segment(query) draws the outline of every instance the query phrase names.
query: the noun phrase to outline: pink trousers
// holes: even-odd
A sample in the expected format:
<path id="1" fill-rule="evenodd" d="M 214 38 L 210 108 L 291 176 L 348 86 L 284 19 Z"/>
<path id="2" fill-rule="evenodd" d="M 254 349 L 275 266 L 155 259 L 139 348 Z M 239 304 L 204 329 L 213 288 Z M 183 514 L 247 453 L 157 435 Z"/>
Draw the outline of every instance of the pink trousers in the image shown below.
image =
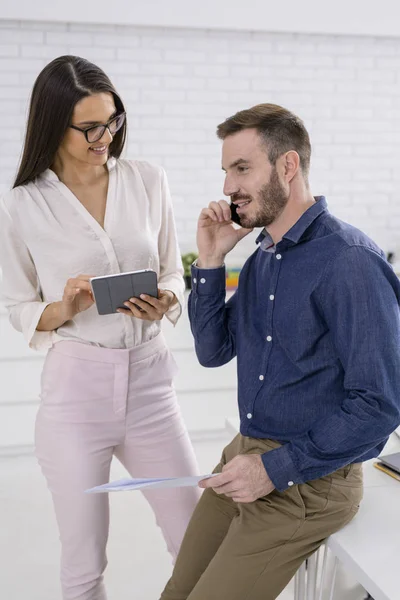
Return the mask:
<path id="1" fill-rule="evenodd" d="M 56 343 L 46 357 L 42 376 L 41 403 L 36 422 L 36 455 L 52 495 L 58 524 L 62 549 L 61 562 L 61 582 L 64 600 L 106 600 L 106 595 L 103 583 L 103 573 L 107 564 L 106 552 L 109 524 L 109 503 L 107 494 L 84 494 L 86 489 L 108 482 L 112 457 L 116 456 L 133 477 L 181 476 L 198 474 L 196 459 L 178 405 L 172 380 L 176 372 L 176 364 L 161 334 L 154 339 L 130 350 L 107 349 L 68 341 Z M 200 495 L 198 488 L 179 488 L 164 490 L 152 490 L 144 493 L 154 512 L 170 553 L 176 558 L 187 525 Z"/>

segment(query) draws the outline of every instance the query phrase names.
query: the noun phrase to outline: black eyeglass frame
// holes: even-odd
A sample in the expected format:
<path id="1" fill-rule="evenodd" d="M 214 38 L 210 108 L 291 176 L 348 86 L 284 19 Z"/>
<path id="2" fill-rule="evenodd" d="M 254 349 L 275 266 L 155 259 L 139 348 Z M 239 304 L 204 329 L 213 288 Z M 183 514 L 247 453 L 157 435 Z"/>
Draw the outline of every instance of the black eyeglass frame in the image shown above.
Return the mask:
<path id="1" fill-rule="evenodd" d="M 90 144 L 98 141 L 102 138 L 107 128 L 111 136 L 114 136 L 123 126 L 125 122 L 126 116 L 126 112 L 121 112 L 113 117 L 105 124 L 100 123 L 96 125 L 91 126 L 87 128 L 80 128 L 74 125 L 70 125 L 70 128 L 77 130 L 84 134 L 87 142 Z M 100 136 L 93 140 L 88 140 L 88 131 L 102 127 L 103 129 Z M 110 127 L 111 123 L 121 117 L 123 117 L 122 121 L 119 127 L 113 132 L 111 132 Z"/>

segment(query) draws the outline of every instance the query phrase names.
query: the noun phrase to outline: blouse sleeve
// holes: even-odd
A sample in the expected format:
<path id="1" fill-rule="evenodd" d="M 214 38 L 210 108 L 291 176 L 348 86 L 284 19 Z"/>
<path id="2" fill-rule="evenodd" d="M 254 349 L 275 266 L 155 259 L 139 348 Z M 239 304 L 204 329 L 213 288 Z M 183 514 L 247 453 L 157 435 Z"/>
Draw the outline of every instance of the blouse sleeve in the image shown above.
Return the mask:
<path id="1" fill-rule="evenodd" d="M 31 349 L 44 350 L 52 346 L 53 332 L 41 332 L 35 330 L 44 310 L 49 303 L 42 301 L 39 283 L 35 267 L 28 249 L 18 233 L 9 211 L 6 206 L 5 199 L 1 197 L 0 202 L 0 264 L 2 272 L 1 300 L 8 312 L 11 324 L 17 331 L 22 332 Z"/>
<path id="2" fill-rule="evenodd" d="M 171 197 L 165 171 L 161 168 L 161 193 L 162 211 L 161 228 L 159 234 L 158 247 L 160 262 L 160 268 L 159 287 L 173 292 L 177 298 L 178 302 L 167 311 L 166 316 L 173 325 L 176 324 L 182 312 L 184 304 L 184 294 L 185 286 L 183 276 L 184 271 L 182 264 L 180 250 L 178 244 Z"/>

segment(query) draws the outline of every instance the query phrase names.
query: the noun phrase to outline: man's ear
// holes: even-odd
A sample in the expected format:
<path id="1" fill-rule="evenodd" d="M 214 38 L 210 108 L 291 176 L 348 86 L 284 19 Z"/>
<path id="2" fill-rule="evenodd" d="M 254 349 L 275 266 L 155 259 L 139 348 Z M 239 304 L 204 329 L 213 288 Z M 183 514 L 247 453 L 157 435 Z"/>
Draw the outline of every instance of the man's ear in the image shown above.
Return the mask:
<path id="1" fill-rule="evenodd" d="M 295 176 L 300 168 L 300 157 L 296 151 L 289 151 L 283 155 L 282 160 L 283 158 L 284 176 L 288 184 Z"/>

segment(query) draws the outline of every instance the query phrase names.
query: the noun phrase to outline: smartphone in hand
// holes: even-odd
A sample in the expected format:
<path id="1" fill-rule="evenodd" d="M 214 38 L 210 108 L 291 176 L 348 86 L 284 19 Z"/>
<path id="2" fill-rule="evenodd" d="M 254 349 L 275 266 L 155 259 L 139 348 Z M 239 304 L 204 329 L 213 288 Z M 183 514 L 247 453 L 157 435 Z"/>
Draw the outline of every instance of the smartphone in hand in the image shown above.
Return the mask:
<path id="1" fill-rule="evenodd" d="M 235 223 L 241 226 L 240 218 L 238 214 L 237 213 L 237 206 L 233 203 L 230 204 L 231 216 L 231 220 Z"/>

